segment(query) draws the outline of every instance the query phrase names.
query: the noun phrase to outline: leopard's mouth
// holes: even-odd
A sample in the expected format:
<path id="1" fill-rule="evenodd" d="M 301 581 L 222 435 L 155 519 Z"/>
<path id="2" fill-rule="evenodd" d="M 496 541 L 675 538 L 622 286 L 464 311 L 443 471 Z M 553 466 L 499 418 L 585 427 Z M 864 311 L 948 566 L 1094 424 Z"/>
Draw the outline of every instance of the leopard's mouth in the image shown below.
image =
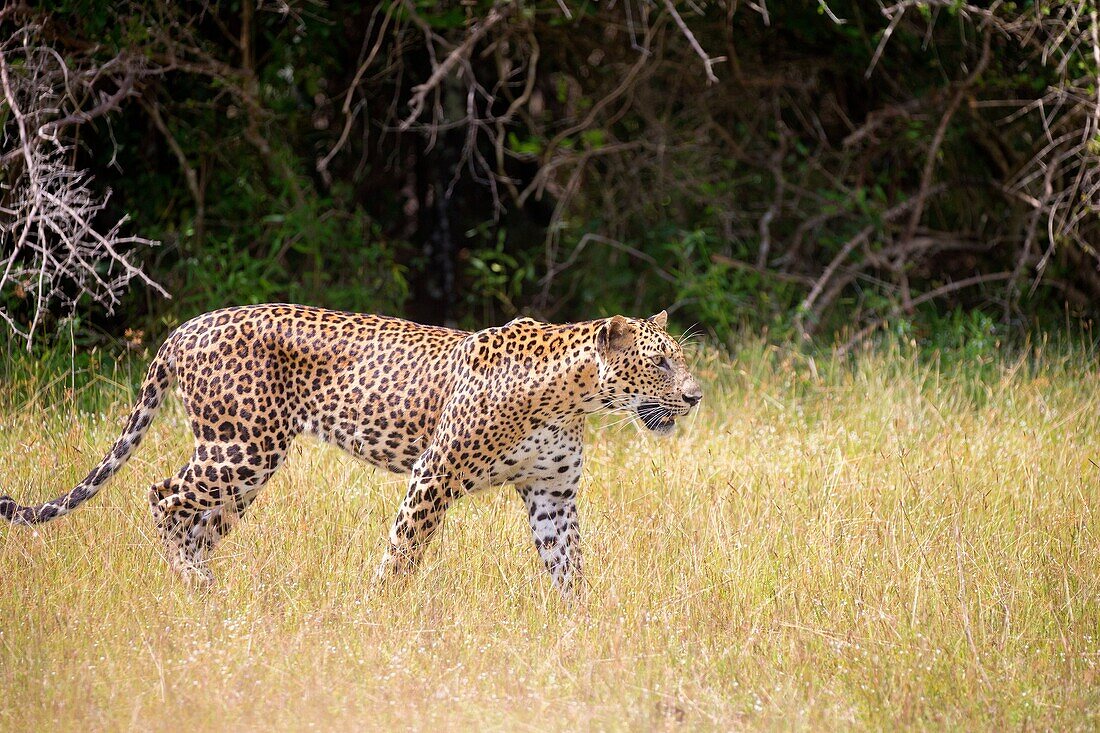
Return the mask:
<path id="1" fill-rule="evenodd" d="M 644 403 L 636 408 L 637 414 L 647 429 L 656 433 L 663 434 L 671 432 L 675 426 L 676 416 L 666 408 L 654 403 Z"/>

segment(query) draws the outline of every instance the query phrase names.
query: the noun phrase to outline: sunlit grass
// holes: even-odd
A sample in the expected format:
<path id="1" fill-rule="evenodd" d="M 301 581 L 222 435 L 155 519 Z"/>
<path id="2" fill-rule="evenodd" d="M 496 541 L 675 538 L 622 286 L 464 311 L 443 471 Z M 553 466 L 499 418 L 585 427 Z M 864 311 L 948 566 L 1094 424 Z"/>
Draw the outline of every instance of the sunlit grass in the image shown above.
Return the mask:
<path id="1" fill-rule="evenodd" d="M 135 458 L 100 496 L 72 516 L 37 529 L 0 527 L 0 729 L 428 728 L 557 729 L 746 728 L 1094 728 L 1100 725 L 1100 417 L 1099 368 L 1083 351 L 1029 349 L 1016 358 L 944 366 L 893 350 L 841 362 L 750 343 L 732 359 L 702 356 L 696 368 L 707 389 L 701 412 L 667 441 L 625 427 L 591 428 L 581 510 L 586 566 L 586 591 L 573 603 L 558 598 L 531 545 L 520 501 L 509 488 L 463 500 L 453 511 L 422 572 L 407 583 L 372 592 L 370 577 L 403 489 L 400 478 L 365 467 L 334 449 L 303 440 L 213 563 L 218 582 L 210 594 L 191 594 L 169 574 L 152 535 L 145 490 L 181 465 L 190 448 L 177 401 L 171 400 Z M 116 436 L 130 405 L 126 379 L 54 385 L 0 384 L 0 489 L 25 501 L 49 499 L 82 477 Z"/>

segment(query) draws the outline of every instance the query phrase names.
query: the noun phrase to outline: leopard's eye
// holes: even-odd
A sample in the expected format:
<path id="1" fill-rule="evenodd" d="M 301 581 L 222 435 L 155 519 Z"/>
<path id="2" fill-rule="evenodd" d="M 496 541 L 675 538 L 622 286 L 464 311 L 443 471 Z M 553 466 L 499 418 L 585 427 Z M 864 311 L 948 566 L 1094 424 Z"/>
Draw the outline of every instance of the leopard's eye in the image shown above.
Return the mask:
<path id="1" fill-rule="evenodd" d="M 667 357 L 663 356 L 654 356 L 650 359 L 653 365 L 666 371 L 671 371 L 671 365 Z"/>

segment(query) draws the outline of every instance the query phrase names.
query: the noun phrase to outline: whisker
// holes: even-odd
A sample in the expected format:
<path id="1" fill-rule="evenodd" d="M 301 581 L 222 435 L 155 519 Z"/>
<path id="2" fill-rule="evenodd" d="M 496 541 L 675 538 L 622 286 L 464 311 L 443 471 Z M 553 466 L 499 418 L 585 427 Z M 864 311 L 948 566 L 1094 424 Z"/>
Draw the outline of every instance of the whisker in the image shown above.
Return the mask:
<path id="1" fill-rule="evenodd" d="M 694 323 L 688 329 L 687 328 L 677 340 L 677 344 L 682 347 L 686 344 L 691 343 L 691 339 L 695 338 L 697 335 L 701 334 L 702 330 L 698 323 Z M 700 330 L 694 330 L 698 328 Z"/>
<path id="2" fill-rule="evenodd" d="M 622 431 L 627 426 L 625 425 L 634 424 L 638 429 L 641 433 L 641 427 L 637 425 L 638 421 L 636 415 L 632 413 L 625 420 L 621 421 L 615 426 L 611 427 L 617 427 L 616 434 Z"/>

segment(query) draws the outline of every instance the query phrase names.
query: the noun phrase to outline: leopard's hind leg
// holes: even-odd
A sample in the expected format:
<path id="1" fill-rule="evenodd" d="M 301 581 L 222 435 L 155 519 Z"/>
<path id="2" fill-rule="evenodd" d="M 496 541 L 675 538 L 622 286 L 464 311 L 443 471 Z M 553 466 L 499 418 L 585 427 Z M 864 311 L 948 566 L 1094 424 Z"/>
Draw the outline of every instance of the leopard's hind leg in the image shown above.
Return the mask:
<path id="1" fill-rule="evenodd" d="M 285 453 L 285 444 L 276 450 L 267 451 L 261 456 L 247 446 L 229 443 L 207 444 L 197 445 L 191 460 L 174 477 L 153 486 L 150 492 L 150 503 L 154 521 L 165 548 L 170 566 L 191 585 L 207 585 L 213 579 L 207 564 L 217 545 L 231 530 L 281 462 Z M 248 461 L 238 460 L 238 456 L 248 456 Z"/>
<path id="2" fill-rule="evenodd" d="M 191 526 L 188 536 L 189 540 L 195 543 L 195 557 L 201 562 L 205 562 L 213 553 L 218 544 L 226 537 L 241 520 L 244 514 L 258 495 L 261 485 L 242 492 L 216 508 L 204 511 Z"/>
<path id="3" fill-rule="evenodd" d="M 199 557 L 189 537 L 192 530 L 198 522 L 203 510 L 186 505 L 182 498 L 188 493 L 192 493 L 187 482 L 182 476 L 188 473 L 187 465 L 176 476 L 155 484 L 150 490 L 149 497 L 154 524 L 161 540 L 171 569 L 179 574 L 189 586 L 204 586 L 209 584 L 213 578 L 203 558 Z"/>

